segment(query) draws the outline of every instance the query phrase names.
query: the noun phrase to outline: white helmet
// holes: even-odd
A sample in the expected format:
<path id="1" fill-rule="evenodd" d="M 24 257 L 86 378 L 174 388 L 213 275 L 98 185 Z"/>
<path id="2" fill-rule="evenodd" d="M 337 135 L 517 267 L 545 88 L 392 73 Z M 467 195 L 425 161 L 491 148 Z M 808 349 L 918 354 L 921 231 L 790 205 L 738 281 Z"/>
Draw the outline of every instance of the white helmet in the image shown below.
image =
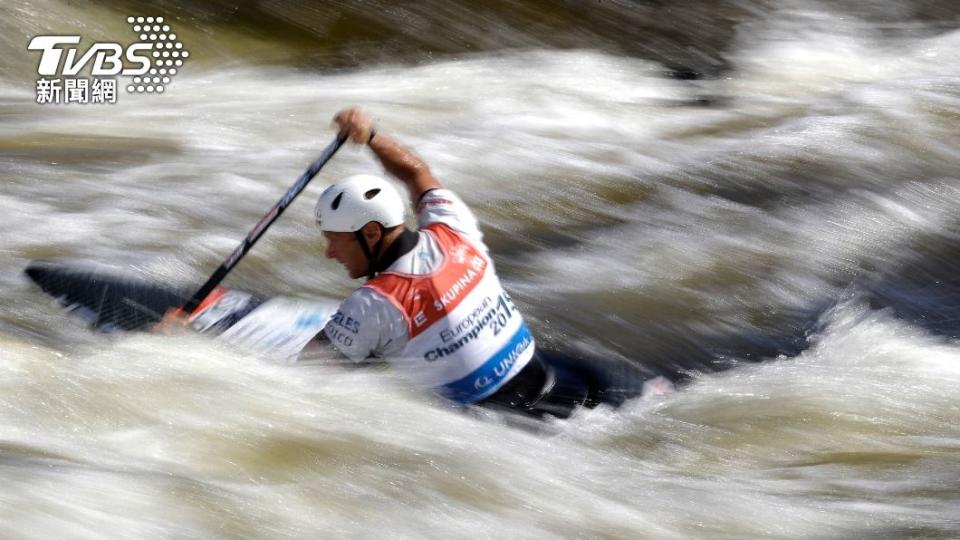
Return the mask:
<path id="1" fill-rule="evenodd" d="M 337 232 L 354 232 L 359 230 L 367 223 L 372 221 L 380 223 L 383 227 L 388 228 L 403 224 L 405 220 L 405 203 L 397 190 L 384 178 L 369 174 L 359 174 L 347 178 L 330 186 L 321 194 L 316 206 L 316 220 L 322 231 Z"/>

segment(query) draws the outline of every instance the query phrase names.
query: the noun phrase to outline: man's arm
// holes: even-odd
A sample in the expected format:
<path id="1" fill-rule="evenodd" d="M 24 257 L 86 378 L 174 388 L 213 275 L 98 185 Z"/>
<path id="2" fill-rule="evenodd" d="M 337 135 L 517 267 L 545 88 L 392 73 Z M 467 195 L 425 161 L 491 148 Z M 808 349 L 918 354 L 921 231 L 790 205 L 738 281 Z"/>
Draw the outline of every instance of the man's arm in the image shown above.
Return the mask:
<path id="1" fill-rule="evenodd" d="M 404 147 L 391 137 L 379 132 L 374 132 L 372 120 L 366 113 L 358 108 L 351 108 L 339 112 L 334 119 L 339 126 L 342 133 L 355 143 L 368 145 L 388 172 L 403 182 L 409 191 L 413 208 L 416 209 L 422 195 L 430 190 L 440 188 L 441 184 L 433 175 L 426 163 L 412 151 Z"/>

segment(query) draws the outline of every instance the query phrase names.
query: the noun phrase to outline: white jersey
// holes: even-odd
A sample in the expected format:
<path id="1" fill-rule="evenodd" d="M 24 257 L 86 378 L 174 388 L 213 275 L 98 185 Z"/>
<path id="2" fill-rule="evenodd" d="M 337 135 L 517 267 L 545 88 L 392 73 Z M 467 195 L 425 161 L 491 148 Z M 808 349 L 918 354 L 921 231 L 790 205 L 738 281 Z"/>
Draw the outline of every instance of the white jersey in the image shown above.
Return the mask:
<path id="1" fill-rule="evenodd" d="M 325 328 L 326 337 L 346 356 L 358 362 L 373 357 L 386 358 L 417 383 L 428 386 L 459 402 L 472 403 L 491 395 L 525 366 L 534 353 L 534 339 L 496 276 L 475 217 L 466 205 L 451 191 L 437 188 L 423 195 L 418 208 L 419 238 L 415 247 L 347 298 Z"/>

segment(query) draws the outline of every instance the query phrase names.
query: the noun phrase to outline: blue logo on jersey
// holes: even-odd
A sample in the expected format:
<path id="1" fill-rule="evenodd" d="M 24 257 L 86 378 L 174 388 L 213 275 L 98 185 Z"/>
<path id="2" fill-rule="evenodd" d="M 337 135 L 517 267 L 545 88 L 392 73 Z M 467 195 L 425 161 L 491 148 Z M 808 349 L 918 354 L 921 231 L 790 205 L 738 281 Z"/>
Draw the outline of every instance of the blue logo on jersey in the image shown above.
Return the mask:
<path id="1" fill-rule="evenodd" d="M 511 370 L 523 352 L 533 345 L 534 341 L 533 337 L 526 325 L 522 324 L 518 330 L 507 344 L 482 365 L 465 377 L 442 386 L 439 390 L 449 398 L 455 401 L 466 404 L 478 401 L 490 395 L 506 381 L 506 376 Z"/>

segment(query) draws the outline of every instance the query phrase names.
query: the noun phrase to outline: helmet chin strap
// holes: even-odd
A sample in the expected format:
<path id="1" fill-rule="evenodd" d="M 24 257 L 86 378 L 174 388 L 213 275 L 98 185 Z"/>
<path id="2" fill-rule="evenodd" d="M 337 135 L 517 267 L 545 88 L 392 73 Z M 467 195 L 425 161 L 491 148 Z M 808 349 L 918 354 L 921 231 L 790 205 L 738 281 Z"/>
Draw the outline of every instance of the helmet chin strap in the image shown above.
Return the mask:
<path id="1" fill-rule="evenodd" d="M 375 245 L 372 253 L 363 236 L 362 228 L 353 232 L 368 262 L 368 266 L 367 279 L 372 279 L 376 274 L 376 262 L 379 258 L 381 249 L 385 234 L 385 230 L 381 223 L 376 223 L 381 233 L 379 239 Z"/>

